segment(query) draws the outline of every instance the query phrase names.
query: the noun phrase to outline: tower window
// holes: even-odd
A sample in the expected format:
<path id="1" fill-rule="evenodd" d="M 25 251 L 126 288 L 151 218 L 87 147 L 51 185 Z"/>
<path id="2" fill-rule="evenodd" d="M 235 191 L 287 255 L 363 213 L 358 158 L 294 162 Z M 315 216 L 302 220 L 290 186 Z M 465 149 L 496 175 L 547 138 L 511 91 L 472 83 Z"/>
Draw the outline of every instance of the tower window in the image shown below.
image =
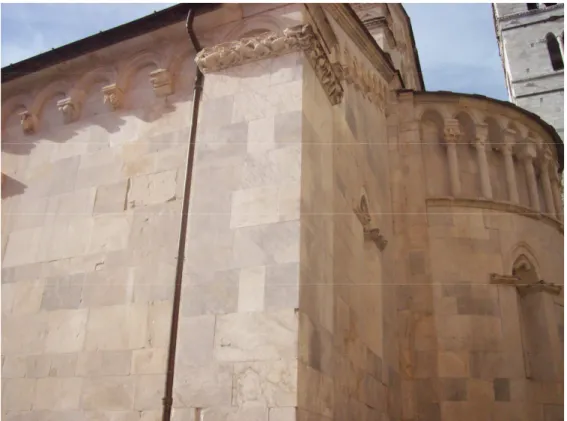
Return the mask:
<path id="1" fill-rule="evenodd" d="M 546 34 L 546 43 L 552 66 L 554 71 L 563 70 L 564 68 L 564 64 L 560 48 L 559 43 L 556 37 L 551 33 Z"/>
<path id="2" fill-rule="evenodd" d="M 539 7 L 538 3 L 527 3 L 526 5 L 528 10 L 537 10 Z"/>

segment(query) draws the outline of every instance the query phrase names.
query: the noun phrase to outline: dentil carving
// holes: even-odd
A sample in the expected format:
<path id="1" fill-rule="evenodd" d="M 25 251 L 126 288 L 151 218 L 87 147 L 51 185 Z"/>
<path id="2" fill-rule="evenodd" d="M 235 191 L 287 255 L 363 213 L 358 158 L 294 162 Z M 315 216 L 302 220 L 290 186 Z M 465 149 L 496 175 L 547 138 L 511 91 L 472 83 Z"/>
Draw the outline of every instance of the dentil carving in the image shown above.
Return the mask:
<path id="1" fill-rule="evenodd" d="M 362 96 L 381 108 L 383 108 L 386 95 L 386 89 L 385 84 L 381 82 L 379 78 L 359 64 L 357 59 L 350 54 L 347 48 L 345 48 L 343 53 L 340 76 L 349 84 L 353 85 L 356 90 L 362 94 Z"/>
<path id="2" fill-rule="evenodd" d="M 72 98 L 66 98 L 57 102 L 58 109 L 63 113 L 64 121 L 67 124 L 74 121 L 78 118 L 78 108 L 73 101 Z"/>
<path id="3" fill-rule="evenodd" d="M 109 107 L 114 111 L 122 107 L 123 95 L 122 91 L 118 88 L 116 84 L 113 84 L 102 87 L 102 91 L 104 98 L 104 104 L 108 104 Z"/>
<path id="4" fill-rule="evenodd" d="M 24 111 L 19 113 L 20 119 L 20 121 L 24 134 L 29 135 L 29 134 L 33 134 L 36 130 L 36 121 L 35 117 L 28 111 L 26 110 Z"/>
<path id="5" fill-rule="evenodd" d="M 164 69 L 158 69 L 150 73 L 150 81 L 152 85 L 154 92 L 156 96 L 161 97 L 169 95 L 173 93 L 172 79 L 170 74 L 168 70 Z"/>

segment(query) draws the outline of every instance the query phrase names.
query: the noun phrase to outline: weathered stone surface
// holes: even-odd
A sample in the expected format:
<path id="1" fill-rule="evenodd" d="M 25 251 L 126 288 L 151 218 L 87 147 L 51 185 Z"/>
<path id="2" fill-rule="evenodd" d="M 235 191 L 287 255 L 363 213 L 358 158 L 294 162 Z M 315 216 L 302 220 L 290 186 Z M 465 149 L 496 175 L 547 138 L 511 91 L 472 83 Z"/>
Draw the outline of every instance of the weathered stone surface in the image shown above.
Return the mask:
<path id="1" fill-rule="evenodd" d="M 254 313 L 239 313 L 217 316 L 214 339 L 214 355 L 220 361 L 251 361 L 274 360 L 280 358 L 288 360 L 297 356 L 297 340 L 298 324 L 295 309 L 289 309 L 276 312 Z"/>
<path id="2" fill-rule="evenodd" d="M 117 411 L 133 409 L 134 397 L 135 377 L 129 376 L 116 377 L 112 376 L 104 376 L 102 377 L 94 377 L 85 379 L 83 385 L 81 395 L 81 407 L 88 410 Z"/>
<path id="3" fill-rule="evenodd" d="M 148 342 L 148 326 L 146 321 L 148 320 L 148 309 L 147 305 L 139 304 L 133 304 L 129 305 L 122 305 L 94 308 L 90 310 L 85 341 L 85 350 L 123 350 L 143 348 Z"/>
<path id="4" fill-rule="evenodd" d="M 51 353 L 64 353 L 80 351 L 84 347 L 88 314 L 88 310 L 79 309 L 81 310 L 58 310 L 49 313 L 48 326 L 48 331 L 46 339 L 45 348 L 46 352 Z"/>
<path id="5" fill-rule="evenodd" d="M 232 406 L 232 366 L 225 364 L 217 364 L 213 363 L 198 367 L 187 367 L 176 376 L 174 387 L 174 407 L 183 407 L 187 408 L 194 407 L 207 407 Z"/>
<path id="6" fill-rule="evenodd" d="M 34 404 L 34 408 L 40 409 L 61 410 L 75 409 L 79 408 L 79 401 L 83 379 L 77 378 L 47 378 L 43 379 L 38 379 L 36 384 Z"/>
<path id="7" fill-rule="evenodd" d="M 144 175 L 132 178 L 130 182 L 131 184 L 129 189 L 127 198 L 128 208 L 135 208 L 162 203 L 175 199 L 176 185 L 176 171 L 166 171 L 160 173 Z"/>
<path id="8" fill-rule="evenodd" d="M 76 370 L 77 375 L 84 377 L 105 376 L 124 376 L 130 374 L 132 355 L 132 351 L 92 351 L 79 353 Z"/>
<path id="9" fill-rule="evenodd" d="M 2 381 L 2 407 L 3 411 L 27 411 L 31 410 L 34 399 L 36 384 L 36 379 L 7 379 Z"/>
<path id="10" fill-rule="evenodd" d="M 152 349 L 133 350 L 132 356 L 131 373 L 134 374 L 160 374 L 165 372 L 167 367 L 167 348 L 150 348 Z"/>

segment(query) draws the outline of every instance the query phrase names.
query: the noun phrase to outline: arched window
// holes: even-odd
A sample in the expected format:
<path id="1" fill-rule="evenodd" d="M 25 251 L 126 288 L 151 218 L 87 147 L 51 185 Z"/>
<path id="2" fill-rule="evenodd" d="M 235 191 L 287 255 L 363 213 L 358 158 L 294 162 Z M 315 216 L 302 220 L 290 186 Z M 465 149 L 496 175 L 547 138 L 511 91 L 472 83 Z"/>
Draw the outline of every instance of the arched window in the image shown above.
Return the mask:
<path id="1" fill-rule="evenodd" d="M 537 10 L 539 7 L 540 6 L 536 3 L 527 3 L 526 5 L 528 10 Z"/>
<path id="2" fill-rule="evenodd" d="M 551 33 L 546 34 L 546 43 L 552 66 L 554 71 L 562 70 L 564 69 L 564 65 L 561 51 L 559 43 L 556 37 Z"/>

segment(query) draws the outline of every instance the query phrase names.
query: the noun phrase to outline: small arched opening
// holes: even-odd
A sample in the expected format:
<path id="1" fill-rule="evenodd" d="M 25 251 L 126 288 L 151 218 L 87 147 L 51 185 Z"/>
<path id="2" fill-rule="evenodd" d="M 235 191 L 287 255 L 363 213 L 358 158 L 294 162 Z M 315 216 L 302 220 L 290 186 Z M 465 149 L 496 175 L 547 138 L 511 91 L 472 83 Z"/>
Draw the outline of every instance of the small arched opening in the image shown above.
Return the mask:
<path id="1" fill-rule="evenodd" d="M 527 3 L 526 5 L 528 10 L 537 10 L 539 7 L 538 3 Z"/>
<path id="2" fill-rule="evenodd" d="M 556 37 L 551 33 L 546 34 L 546 43 L 552 67 L 554 71 L 563 70 L 564 68 L 564 64 L 560 46 L 558 41 Z"/>

